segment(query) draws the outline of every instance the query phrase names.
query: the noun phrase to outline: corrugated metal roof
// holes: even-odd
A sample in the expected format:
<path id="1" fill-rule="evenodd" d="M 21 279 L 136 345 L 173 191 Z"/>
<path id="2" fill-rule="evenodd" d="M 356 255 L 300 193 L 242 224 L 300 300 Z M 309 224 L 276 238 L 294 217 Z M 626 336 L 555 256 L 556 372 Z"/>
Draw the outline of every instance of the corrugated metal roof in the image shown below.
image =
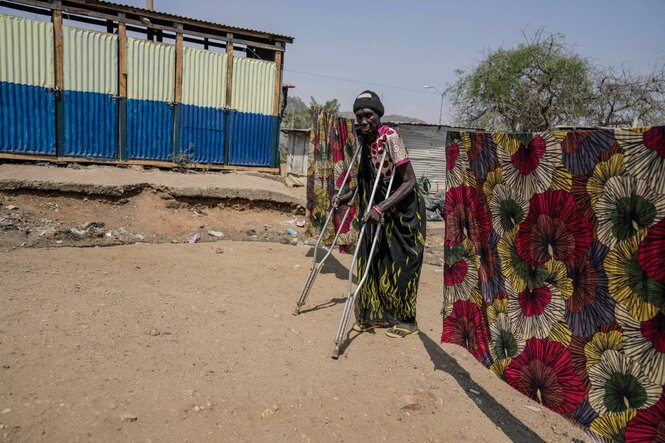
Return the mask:
<path id="1" fill-rule="evenodd" d="M 53 27 L 52 23 L 31 20 L 0 14 L 0 81 L 12 83 L 50 88 L 54 87 L 54 50 Z"/>
<path id="2" fill-rule="evenodd" d="M 113 6 L 132 9 L 143 14 L 158 14 L 165 18 L 176 19 L 173 21 L 184 20 L 190 20 L 199 23 L 203 26 L 220 26 L 229 29 L 229 32 L 237 31 L 244 32 L 248 32 L 262 34 L 267 38 L 293 41 L 294 38 L 290 36 L 282 35 L 254 29 L 231 26 L 204 20 L 181 16 L 159 11 L 153 10 L 152 11 L 144 8 L 118 3 L 98 0 L 94 1 L 84 1 L 79 3 L 91 5 L 100 5 Z M 65 0 L 63 4 L 67 3 Z"/>

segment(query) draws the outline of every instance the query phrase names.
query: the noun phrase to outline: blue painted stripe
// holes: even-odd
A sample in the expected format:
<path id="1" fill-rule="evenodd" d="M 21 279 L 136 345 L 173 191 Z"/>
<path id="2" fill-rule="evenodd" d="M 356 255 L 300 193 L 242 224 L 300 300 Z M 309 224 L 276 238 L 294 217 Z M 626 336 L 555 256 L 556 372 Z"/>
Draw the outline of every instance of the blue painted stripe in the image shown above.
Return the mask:
<path id="1" fill-rule="evenodd" d="M 224 164 L 224 153 L 226 130 L 226 111 L 220 109 L 187 105 L 181 105 L 180 149 L 190 155 L 192 160 L 199 163 Z"/>
<path id="2" fill-rule="evenodd" d="M 127 153 L 129 159 L 137 159 L 171 161 L 173 148 L 173 109 L 165 102 L 129 99 L 128 104 L 127 129 Z"/>
<path id="3" fill-rule="evenodd" d="M 6 82 L 0 82 L 0 152 L 6 153 L 55 155 L 56 151 L 55 134 L 55 102 L 54 95 L 45 88 Z"/>
<path id="4" fill-rule="evenodd" d="M 63 149 L 66 156 L 72 156 L 92 158 L 118 159 L 117 128 L 117 103 L 113 100 L 111 95 L 91 92 L 65 91 L 64 95 L 65 111 L 65 136 Z"/>
<path id="5" fill-rule="evenodd" d="M 229 164 L 236 165 L 261 166 L 277 166 L 277 145 L 279 130 L 279 118 L 274 116 L 250 113 L 234 112 L 231 116 L 231 134 L 229 158 Z"/>

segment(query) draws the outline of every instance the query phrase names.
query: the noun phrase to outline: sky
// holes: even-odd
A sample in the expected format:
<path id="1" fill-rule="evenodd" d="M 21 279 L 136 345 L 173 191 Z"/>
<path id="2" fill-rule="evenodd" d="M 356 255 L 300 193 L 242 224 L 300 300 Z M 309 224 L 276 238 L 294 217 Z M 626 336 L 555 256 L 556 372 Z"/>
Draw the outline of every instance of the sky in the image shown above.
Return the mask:
<path id="1" fill-rule="evenodd" d="M 219 23 L 291 36 L 296 40 L 286 48 L 283 82 L 295 85 L 289 94 L 299 96 L 308 104 L 311 95 L 320 103 L 337 98 L 343 111 L 350 111 L 355 97 L 364 89 L 372 89 L 382 96 L 386 113 L 419 118 L 430 123 L 438 123 L 441 94 L 423 86 L 430 85 L 442 91 L 455 80 L 455 69 L 471 69 L 483 58 L 483 53 L 500 47 L 511 48 L 523 40 L 523 32 L 530 33 L 543 26 L 547 32 L 561 33 L 577 53 L 605 66 L 627 66 L 637 72 L 649 72 L 653 66 L 665 63 L 665 0 L 565 0 L 561 1 L 523 0 L 494 1 L 484 0 L 454 2 L 443 0 L 362 1 L 270 0 L 154 0 L 155 10 Z M 443 124 L 452 123 L 452 111 L 448 103 L 443 102 Z M 145 8 L 146 0 L 114 0 L 119 3 Z"/>

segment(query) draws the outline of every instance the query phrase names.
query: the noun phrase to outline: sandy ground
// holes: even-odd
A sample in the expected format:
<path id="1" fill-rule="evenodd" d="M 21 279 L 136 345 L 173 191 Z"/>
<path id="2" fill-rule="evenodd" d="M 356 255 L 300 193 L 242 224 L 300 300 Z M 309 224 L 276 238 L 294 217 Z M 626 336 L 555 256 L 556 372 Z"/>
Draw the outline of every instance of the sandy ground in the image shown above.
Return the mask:
<path id="1" fill-rule="evenodd" d="M 298 205 L 272 204 L 261 196 L 283 192 L 269 182 L 254 202 L 218 197 L 229 190 L 221 185 L 213 198 L 193 187 L 179 194 L 158 182 L 113 195 L 113 190 L 128 184 L 115 172 L 102 171 L 101 181 L 113 182 L 109 195 L 81 192 L 90 189 L 80 177 L 68 170 L 68 192 L 57 192 L 50 181 L 42 181 L 37 190 L 0 190 L 0 382 L 0 441 L 118 441 L 147 442 L 220 441 L 283 442 L 304 441 L 486 441 L 551 442 L 588 440 L 580 428 L 529 400 L 499 380 L 463 349 L 449 345 L 440 346 L 443 223 L 428 224 L 428 245 L 418 298 L 419 335 L 397 340 L 378 333 L 349 334 L 340 360 L 330 358 L 346 292 L 350 256 L 335 253 L 320 274 L 300 316 L 291 315 L 311 263 L 311 249 L 303 236 L 304 212 Z M 2 172 L 27 175 L 3 165 Z M 201 238 L 196 245 L 188 242 L 196 233 Z M 209 236 L 211 230 L 224 233 L 224 237 Z M 56 168 L 41 168 L 56 176 Z M 216 182 L 217 177 L 194 178 Z M 132 171 L 131 181 L 142 182 Z"/>

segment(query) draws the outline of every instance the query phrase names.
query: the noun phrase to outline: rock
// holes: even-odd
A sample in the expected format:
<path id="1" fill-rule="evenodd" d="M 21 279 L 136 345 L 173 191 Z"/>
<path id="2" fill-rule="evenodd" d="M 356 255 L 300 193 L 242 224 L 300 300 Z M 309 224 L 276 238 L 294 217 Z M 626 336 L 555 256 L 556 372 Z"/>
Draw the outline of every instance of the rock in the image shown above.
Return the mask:
<path id="1" fill-rule="evenodd" d="M 215 251 L 217 254 L 221 254 L 224 253 L 224 249 L 222 248 L 216 248 Z"/>
<path id="2" fill-rule="evenodd" d="M 6 414 L 12 411 L 12 409 L 10 408 L 6 408 L 2 410 L 2 414 Z"/>
<path id="3" fill-rule="evenodd" d="M 422 406 L 420 405 L 416 396 L 410 395 L 406 395 L 402 397 L 400 408 L 400 409 L 405 410 L 418 410 L 422 408 Z"/>
<path id="4" fill-rule="evenodd" d="M 103 228 L 105 225 L 105 223 L 100 221 L 94 221 L 90 222 L 86 222 L 79 227 L 84 230 L 91 228 Z"/>
<path id="5" fill-rule="evenodd" d="M 300 227 L 304 227 L 305 226 L 305 222 L 304 220 L 300 220 L 295 223 L 296 225 L 296 226 Z"/>
<path id="6" fill-rule="evenodd" d="M 225 235 L 224 233 L 220 231 L 210 230 L 209 229 L 208 233 L 210 236 L 219 237 L 224 237 Z"/>
<path id="7" fill-rule="evenodd" d="M 257 234 L 256 230 L 252 228 L 247 231 L 247 235 L 252 236 L 256 236 Z"/>
<path id="8" fill-rule="evenodd" d="M 202 409 L 198 406 L 194 406 L 194 409 L 193 407 L 194 412 L 200 412 L 201 410 Z"/>
<path id="9" fill-rule="evenodd" d="M 9 205 L 5 207 L 9 210 L 17 210 L 18 208 L 17 206 L 13 205 Z"/>
<path id="10" fill-rule="evenodd" d="M 136 415 L 128 413 L 123 413 L 121 416 L 121 420 L 125 422 L 130 422 L 137 421 L 138 419 L 138 417 Z"/>
<path id="11" fill-rule="evenodd" d="M 289 243 L 294 246 L 298 245 L 299 242 L 297 238 L 296 239 L 295 237 L 291 239 Z"/>
<path id="12" fill-rule="evenodd" d="M 76 236 L 79 237 L 83 237 L 86 235 L 87 231 L 83 230 L 81 230 L 74 228 L 72 228 L 68 231 L 70 232 Z"/>

